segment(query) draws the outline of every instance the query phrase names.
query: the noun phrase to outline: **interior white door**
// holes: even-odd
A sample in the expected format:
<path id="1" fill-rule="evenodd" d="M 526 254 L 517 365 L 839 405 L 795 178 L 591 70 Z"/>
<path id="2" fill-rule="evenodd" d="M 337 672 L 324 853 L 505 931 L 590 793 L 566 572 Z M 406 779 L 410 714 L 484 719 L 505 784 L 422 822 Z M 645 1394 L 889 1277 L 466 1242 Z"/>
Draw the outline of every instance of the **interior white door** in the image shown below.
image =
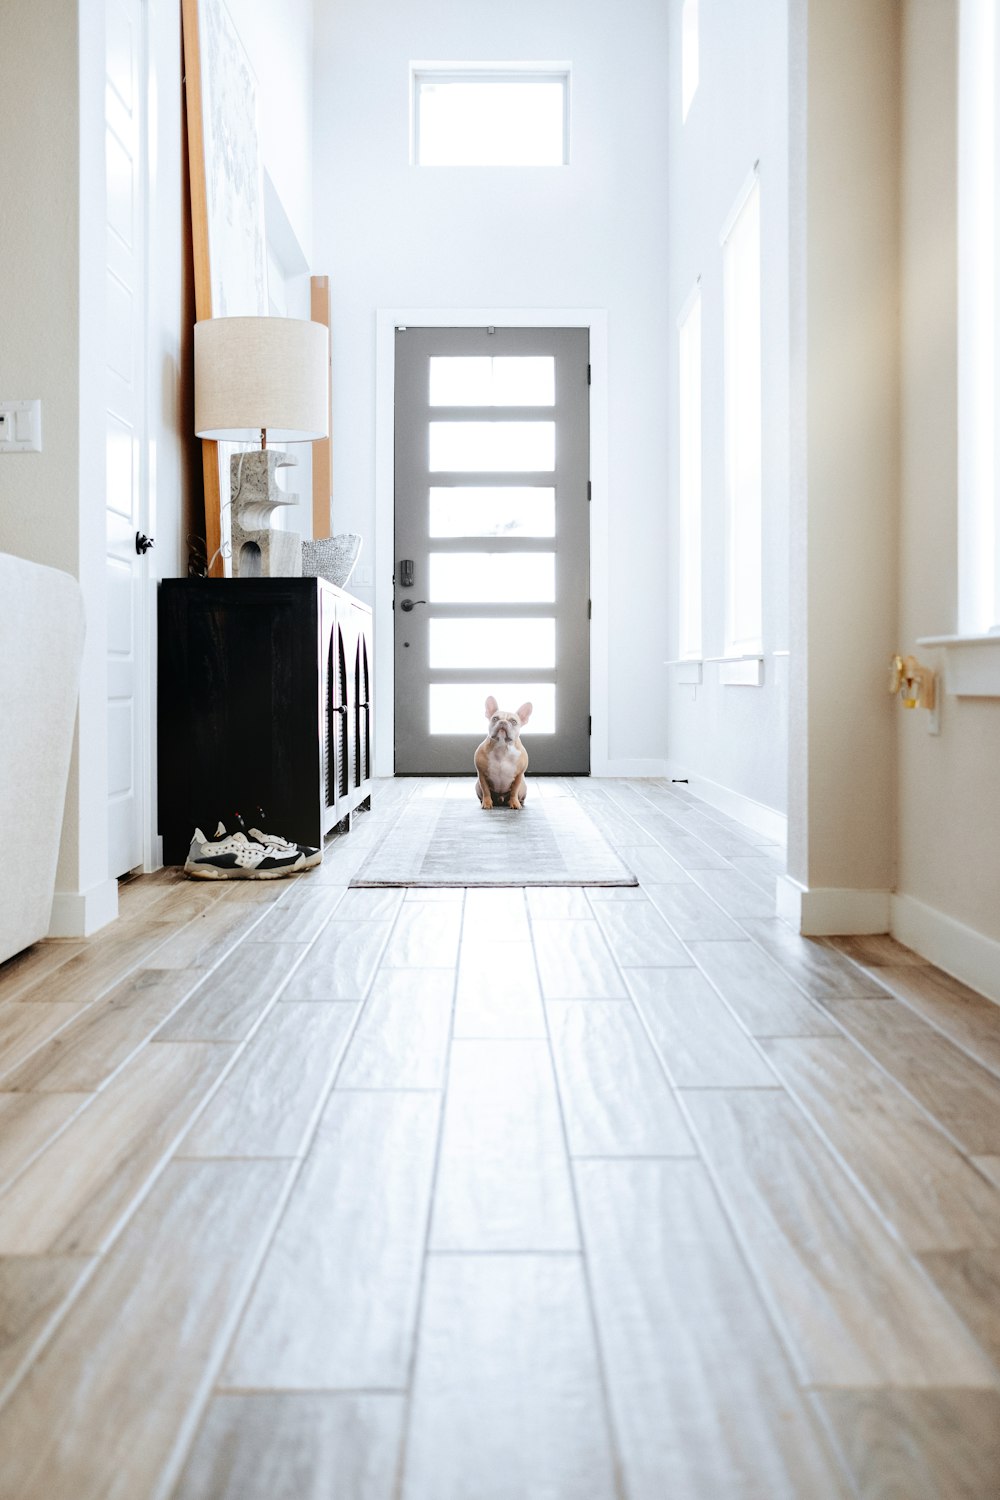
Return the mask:
<path id="1" fill-rule="evenodd" d="M 143 828 L 141 620 L 143 567 L 137 549 L 137 534 L 143 532 L 146 507 L 144 260 L 147 175 L 145 161 L 145 6 L 142 0 L 106 0 L 106 418 L 107 656 L 108 703 L 107 712 L 109 875 L 115 879 L 143 862 Z"/>

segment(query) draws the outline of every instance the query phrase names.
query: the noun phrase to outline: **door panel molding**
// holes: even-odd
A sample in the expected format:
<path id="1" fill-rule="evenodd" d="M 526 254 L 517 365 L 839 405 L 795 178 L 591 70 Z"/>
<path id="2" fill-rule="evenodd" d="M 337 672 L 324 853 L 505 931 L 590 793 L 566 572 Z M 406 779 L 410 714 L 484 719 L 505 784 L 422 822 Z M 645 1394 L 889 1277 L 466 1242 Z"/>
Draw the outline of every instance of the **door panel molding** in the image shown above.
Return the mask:
<path id="1" fill-rule="evenodd" d="M 609 757 L 608 684 L 609 639 L 608 516 L 608 476 L 607 311 L 602 309 L 532 308 L 492 308 L 456 309 L 385 308 L 377 310 L 376 383 L 376 436 L 375 601 L 374 605 L 376 698 L 375 775 L 394 775 L 394 650 L 392 577 L 394 562 L 394 447 L 395 331 L 398 326 L 435 329 L 492 326 L 516 328 L 587 328 L 590 333 L 591 392 L 590 413 L 590 471 L 592 490 L 590 509 L 590 589 L 592 608 L 590 645 L 591 775 L 614 774 Z"/>

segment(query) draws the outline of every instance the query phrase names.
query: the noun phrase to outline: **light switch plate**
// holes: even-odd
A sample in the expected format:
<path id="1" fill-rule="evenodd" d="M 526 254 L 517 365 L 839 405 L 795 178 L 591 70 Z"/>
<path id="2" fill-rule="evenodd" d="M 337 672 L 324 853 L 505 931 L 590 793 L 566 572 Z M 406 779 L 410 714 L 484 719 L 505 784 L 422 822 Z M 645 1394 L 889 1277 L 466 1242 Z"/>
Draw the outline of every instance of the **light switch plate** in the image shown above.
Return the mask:
<path id="1" fill-rule="evenodd" d="M 11 453 L 40 452 L 42 447 L 41 438 L 41 401 L 37 398 L 24 400 L 0 401 L 0 454 Z"/>

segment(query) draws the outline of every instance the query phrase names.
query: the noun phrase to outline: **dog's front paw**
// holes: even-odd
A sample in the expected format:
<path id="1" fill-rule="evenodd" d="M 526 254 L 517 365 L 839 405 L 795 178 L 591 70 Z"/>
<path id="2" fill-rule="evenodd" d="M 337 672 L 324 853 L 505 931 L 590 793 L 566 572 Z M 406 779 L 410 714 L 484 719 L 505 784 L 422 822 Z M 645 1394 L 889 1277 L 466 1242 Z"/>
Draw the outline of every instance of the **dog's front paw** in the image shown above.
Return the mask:
<path id="1" fill-rule="evenodd" d="M 509 803 L 509 807 L 513 810 L 521 810 L 521 803 L 515 795 L 511 795 Z"/>
<path id="2" fill-rule="evenodd" d="M 492 798 L 484 796 L 482 800 L 482 806 L 483 810 L 492 810 L 493 806 Z"/>

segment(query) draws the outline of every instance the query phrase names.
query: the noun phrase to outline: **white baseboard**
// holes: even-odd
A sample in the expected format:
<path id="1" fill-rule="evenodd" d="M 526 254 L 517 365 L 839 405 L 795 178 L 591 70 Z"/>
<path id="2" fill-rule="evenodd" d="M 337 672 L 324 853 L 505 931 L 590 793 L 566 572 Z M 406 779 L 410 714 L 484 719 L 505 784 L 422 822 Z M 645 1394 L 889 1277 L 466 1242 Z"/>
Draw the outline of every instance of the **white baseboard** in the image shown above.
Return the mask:
<path id="1" fill-rule="evenodd" d="M 900 941 L 943 970 L 1000 1004 L 1000 943 L 910 896 L 896 894 L 891 901 L 891 933 Z"/>
<path id="2" fill-rule="evenodd" d="M 879 934 L 890 931 L 890 911 L 891 895 L 890 891 L 828 888 L 806 888 L 789 876 L 780 874 L 777 881 L 777 914 L 797 931 L 808 936 Z"/>
<path id="3" fill-rule="evenodd" d="M 661 778 L 667 775 L 667 761 L 659 759 L 620 758 L 592 762 L 591 776 L 613 778 L 637 778 L 642 779 Z"/>
<path id="4" fill-rule="evenodd" d="M 54 938 L 87 937 L 118 917 L 118 885 L 116 880 L 108 880 L 80 893 L 57 891 L 54 896 L 48 936 Z"/>
<path id="5" fill-rule="evenodd" d="M 690 793 L 777 844 L 785 845 L 787 838 L 787 816 L 779 811 L 704 777 L 690 774 L 669 762 L 665 776 L 684 780 Z"/>

